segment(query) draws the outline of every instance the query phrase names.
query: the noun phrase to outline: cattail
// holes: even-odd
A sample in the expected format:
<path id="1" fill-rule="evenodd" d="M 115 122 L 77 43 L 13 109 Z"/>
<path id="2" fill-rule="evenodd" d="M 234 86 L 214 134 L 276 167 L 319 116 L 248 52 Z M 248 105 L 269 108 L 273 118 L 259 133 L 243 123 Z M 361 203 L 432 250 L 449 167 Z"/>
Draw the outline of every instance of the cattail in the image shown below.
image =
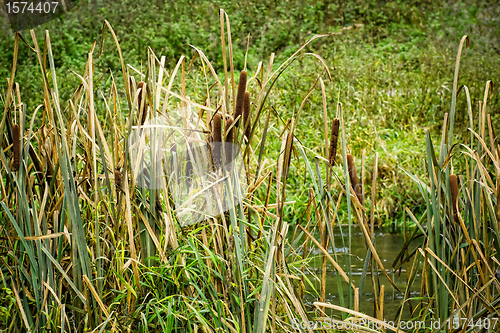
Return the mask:
<path id="1" fill-rule="evenodd" d="M 232 117 L 228 117 L 226 120 L 225 127 L 225 133 L 226 137 L 225 142 L 229 144 L 225 144 L 225 151 L 226 159 L 224 164 L 227 165 L 231 163 L 232 159 L 232 145 L 234 141 L 234 135 L 233 126 L 232 128 L 233 122 L 234 122 Z"/>
<path id="2" fill-rule="evenodd" d="M 117 189 L 121 189 L 122 187 L 122 174 L 120 170 L 120 168 L 116 168 L 115 173 L 114 171 L 115 183 Z"/>
<path id="3" fill-rule="evenodd" d="M 20 129 L 18 125 L 13 123 L 12 127 L 13 137 L 13 163 L 12 167 L 13 171 L 17 171 L 19 170 L 20 162 Z"/>
<path id="4" fill-rule="evenodd" d="M 332 123 L 332 127 L 330 141 L 329 158 L 330 165 L 334 165 L 335 164 L 335 160 L 337 149 L 338 134 L 339 128 L 339 119 L 335 118 Z"/>
<path id="5" fill-rule="evenodd" d="M 37 176 L 41 184 L 42 182 L 43 184 L 43 177 L 44 179 L 43 173 L 44 175 L 43 168 L 37 155 L 32 145 L 30 144 L 28 149 L 30 157 L 32 161 L 36 171 Z"/>
<path id="6" fill-rule="evenodd" d="M 247 92 L 245 92 L 244 101 L 243 117 L 244 127 L 244 136 L 246 139 L 248 143 L 249 141 L 251 129 L 251 120 L 250 122 L 251 117 L 250 100 L 250 94 L 247 90 Z"/>
<path id="7" fill-rule="evenodd" d="M 147 87 L 146 83 L 144 81 L 140 81 L 137 85 L 137 90 L 139 91 L 140 90 L 138 98 L 138 113 L 140 117 L 141 115 L 141 125 L 143 125 L 146 120 L 148 109 L 146 99 L 143 97 L 146 97 L 146 93 Z M 144 105 L 142 105 L 143 103 L 143 99 L 144 101 Z"/>
<path id="8" fill-rule="evenodd" d="M 247 72 L 243 70 L 242 72 L 241 70 L 239 81 L 236 102 L 234 117 L 235 118 L 233 119 L 237 119 L 235 126 L 239 126 L 240 119 L 238 119 L 237 118 L 242 116 L 243 112 L 243 108 L 245 95 L 247 80 Z"/>
<path id="9" fill-rule="evenodd" d="M 222 142 L 222 135 L 221 118 L 220 114 L 215 114 L 212 121 L 212 134 L 213 142 Z"/>
<path id="10" fill-rule="evenodd" d="M 354 163 L 354 159 L 352 155 L 348 154 L 347 157 L 348 169 L 351 185 L 354 190 L 359 201 L 360 201 L 361 205 L 364 205 L 364 199 L 360 182 L 359 181 Z"/>
<path id="11" fill-rule="evenodd" d="M 225 131 L 226 137 L 225 141 L 228 142 L 233 143 L 234 141 L 233 129 L 232 125 L 234 121 L 234 119 L 230 116 L 226 118 L 225 125 Z"/>
<path id="12" fill-rule="evenodd" d="M 458 218 L 458 195 L 459 191 L 458 184 L 458 178 L 455 174 L 451 174 L 449 178 L 451 194 L 452 199 L 453 213 L 454 219 L 456 223 L 459 223 Z"/>
<path id="13" fill-rule="evenodd" d="M 222 133 L 221 118 L 220 114 L 216 114 L 213 118 L 212 123 L 212 130 L 213 148 L 214 148 L 212 153 L 213 155 L 213 163 L 214 167 L 216 170 L 220 167 L 221 163 L 221 151 Z"/>

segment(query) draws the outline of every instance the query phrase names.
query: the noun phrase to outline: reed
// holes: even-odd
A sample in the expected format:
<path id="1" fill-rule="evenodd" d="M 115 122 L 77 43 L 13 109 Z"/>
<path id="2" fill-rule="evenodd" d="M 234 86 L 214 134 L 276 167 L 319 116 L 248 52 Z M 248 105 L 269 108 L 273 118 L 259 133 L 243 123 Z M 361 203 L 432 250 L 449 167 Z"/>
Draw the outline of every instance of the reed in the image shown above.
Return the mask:
<path id="1" fill-rule="evenodd" d="M 349 176 L 351 185 L 361 205 L 364 205 L 364 198 L 362 188 L 358 178 L 355 165 L 353 156 L 349 154 L 347 154 L 347 160 Z"/>
<path id="2" fill-rule="evenodd" d="M 21 148 L 20 129 L 19 125 L 13 123 L 12 127 L 12 131 L 13 157 L 12 170 L 14 171 L 18 171 L 20 166 L 20 154 Z"/>

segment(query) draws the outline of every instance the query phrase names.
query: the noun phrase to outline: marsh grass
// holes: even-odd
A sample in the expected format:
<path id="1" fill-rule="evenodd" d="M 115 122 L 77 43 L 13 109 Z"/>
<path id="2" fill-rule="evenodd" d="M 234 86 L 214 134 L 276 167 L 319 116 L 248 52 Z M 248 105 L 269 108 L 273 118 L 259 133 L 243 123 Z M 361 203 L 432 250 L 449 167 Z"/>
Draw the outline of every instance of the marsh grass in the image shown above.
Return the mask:
<path id="1" fill-rule="evenodd" d="M 319 55 L 305 52 L 306 46 L 325 35 L 314 36 L 281 64 L 275 64 L 273 54 L 267 62 L 261 62 L 254 73 L 241 72 L 236 85 L 230 25 L 227 14 L 221 9 L 220 19 L 223 74 L 218 74 L 202 50 L 192 45 L 194 56 L 189 64 L 183 55 L 171 72 L 165 67 L 165 57 L 158 58 L 149 47 L 147 65 L 141 71 L 125 63 L 116 34 L 108 21 L 104 22 L 99 53 L 92 44 L 84 72 L 75 74 L 81 82 L 70 99 L 63 101 L 59 96 L 57 74 L 48 30 L 41 46 L 32 30 L 29 47 L 38 60 L 44 104 L 34 109 L 29 125 L 26 121 L 27 110 L 21 99 L 22 85 L 15 85 L 16 57 L 8 84 L 0 130 L 2 211 L 1 268 L 3 287 L 11 292 L 15 309 L 0 328 L 9 331 L 90 331 L 94 332 L 201 331 L 259 332 L 294 331 L 294 321 L 324 320 L 327 315 L 358 324 L 361 317 L 390 330 L 398 330 L 384 322 L 384 280 L 396 287 L 376 250 L 374 234 L 378 157 L 375 153 L 370 202 L 364 200 L 365 151 L 352 151 L 339 96 L 334 113 L 329 110 L 325 87 L 333 82 L 329 67 Z M 466 166 L 460 199 L 451 198 L 450 183 L 453 130 L 455 99 L 444 127 L 438 162 L 428 133 L 428 165 L 431 187 L 416 178 L 428 205 L 426 214 L 419 220 L 407 209 L 407 213 L 418 228 L 407 239 L 407 245 L 422 231 L 426 246 L 410 254 L 404 248 L 398 259 L 401 264 L 414 260 L 409 275 L 410 286 L 422 261 L 425 277 L 418 315 L 426 319 L 432 312 L 445 319 L 455 313 L 491 316 L 496 312 L 498 281 L 489 277 L 495 272 L 498 238 L 496 205 L 499 187 L 488 171 L 494 167 L 498 181 L 498 145 L 486 113 L 486 96 L 481 111 L 478 133 L 471 131 L 471 149 L 464 145 Z M 153 184 L 158 171 L 155 162 L 142 169 L 135 168 L 128 138 L 134 129 L 146 130 L 144 125 L 160 116 L 167 118 L 177 109 L 183 117 L 169 125 L 181 131 L 196 122 L 202 129 L 194 134 L 201 142 L 242 142 L 248 192 L 238 193 L 238 185 L 226 180 L 216 203 L 230 207 L 224 213 L 187 225 L 181 225 L 169 177 L 157 187 L 141 186 L 143 180 Z M 306 58 L 316 60 L 319 70 L 312 74 L 313 83 L 292 116 L 274 123 L 275 104 L 270 96 L 278 80 L 296 61 Z M 309 100 L 317 94 L 323 100 L 324 144 L 318 153 L 302 144 L 299 123 Z M 292 226 L 287 219 L 288 192 L 298 164 L 302 165 L 310 182 L 304 220 Z M 122 76 L 119 83 L 109 74 L 109 91 L 96 90 L 95 63 L 102 53 L 118 52 Z M 354 285 L 350 251 L 354 228 L 359 228 L 366 243 L 367 255 L 360 285 Z M 333 264 L 340 305 L 326 303 L 326 262 Z M 359 303 L 368 274 L 375 299 L 373 317 L 359 312 Z M 187 156 L 185 166 L 163 161 L 160 168 L 169 169 L 170 178 L 193 174 L 197 166 Z M 307 274 L 313 246 L 319 250 L 322 261 L 321 276 Z M 206 84 L 202 92 L 190 90 L 190 78 L 197 69 Z M 332 227 L 342 225 L 341 246 L 350 249 L 346 256 L 339 253 Z M 221 150 L 211 152 L 215 171 L 224 157 L 234 152 Z M 190 145 L 184 152 L 174 144 L 168 148 L 173 157 L 197 153 Z M 104 37 L 109 33 L 117 49 L 104 51 Z M 310 292 L 319 300 L 310 305 L 303 302 L 304 292 Z M 280 148 L 268 150 L 268 136 L 275 135 Z M 361 180 L 356 176 L 355 155 L 361 156 Z M 459 223 L 449 224 L 455 204 Z M 469 278 L 469 270 L 477 270 L 479 279 Z M 16 34 L 14 49 L 16 55 L 21 35 Z M 314 281 L 320 281 L 320 292 L 314 291 Z M 15 115 L 19 124 L 16 148 Z M 41 126 L 34 127 L 37 116 L 42 118 Z M 339 138 L 341 154 L 335 162 Z M 333 123 L 329 142 L 329 117 Z M 486 230 L 493 227 L 493 238 Z M 317 228 L 320 240 L 314 237 Z M 242 196 L 241 203 L 233 199 Z"/>
<path id="2" fill-rule="evenodd" d="M 464 36 L 460 43 L 457 56 L 450 112 L 445 114 L 441 139 L 438 146 L 434 145 L 429 131 L 426 131 L 426 145 L 427 157 L 423 162 L 429 176 L 428 180 L 424 181 L 408 173 L 418 186 L 426 203 L 426 210 L 422 216 L 415 216 L 408 207 L 406 211 L 410 219 L 416 225 L 413 233 L 407 235 L 407 241 L 394 264 L 395 270 L 406 264 L 411 266 L 406 293 L 415 281 L 415 275 L 421 271 L 423 276 L 419 298 L 406 300 L 414 316 L 420 318 L 441 318 L 441 329 L 456 332 L 464 329 L 468 332 L 474 329 L 467 323 L 454 324 L 454 318 L 466 318 L 472 322 L 492 322 L 498 315 L 500 295 L 500 284 L 495 274 L 500 264 L 498 255 L 500 243 L 498 226 L 499 172 L 499 145 L 487 109 L 491 88 L 491 81 L 486 82 L 483 101 L 479 102 L 477 112 L 473 111 L 469 90 L 466 85 L 458 87 L 458 79 L 462 49 L 468 45 L 468 37 Z M 454 134 L 456 112 L 457 98 L 463 96 L 466 101 L 469 121 L 468 136 L 461 136 L 458 143 Z M 408 243 L 423 235 L 422 245 L 412 252 L 408 252 Z"/>
<path id="3" fill-rule="evenodd" d="M 2 178 L 2 248 L 6 254 L 2 259 L 2 283 L 11 292 L 17 306 L 2 326 L 6 331 L 147 331 L 151 330 L 210 331 L 218 330 L 243 331 L 292 330 L 291 323 L 297 318 L 306 323 L 313 314 L 296 291 L 308 281 L 303 271 L 309 259 L 302 256 L 303 232 L 289 241 L 288 234 L 290 227 L 284 216 L 288 179 L 294 156 L 305 158 L 304 149 L 295 138 L 297 120 L 316 83 L 305 97 L 296 116 L 287 121 L 280 136 L 283 149 L 265 157 L 263 148 L 270 123 L 269 111 L 262 130 L 262 115 L 273 108 L 266 105 L 269 94 L 281 74 L 299 57 L 310 56 L 302 51 L 308 44 L 321 36 L 315 36 L 274 71 L 272 56 L 268 65 L 262 64 L 247 84 L 247 73 L 242 70 L 237 90 L 235 84 L 230 28 L 226 12 L 220 11 L 224 71 L 222 82 L 203 51 L 193 46 L 195 56 L 188 67 L 185 57 L 181 57 L 173 71 L 166 71 L 164 56 L 159 59 L 149 48 L 147 65 L 143 72 L 125 64 L 116 35 L 107 20 L 103 26 L 101 48 L 97 53 L 95 42 L 89 51 L 84 72 L 75 75 L 81 80 L 71 99 L 64 101 L 59 98 L 57 76 L 49 32 L 47 30 L 42 46 L 31 30 L 31 50 L 37 58 L 42 80 L 43 104 L 35 109 L 30 124 L 26 123 L 26 109 L 21 100 L 22 85 L 13 93 L 17 59 L 15 59 L 5 101 L 4 115 L 0 129 L 2 144 L 5 148 L 13 113 L 17 115 L 19 126 L 12 126 L 12 153 L 5 149 L 1 152 Z M 188 226 L 181 226 L 170 188 L 162 181 L 160 187 L 142 186 L 155 184 L 156 163 L 137 170 L 128 137 L 133 129 L 148 130 L 145 126 L 159 115 L 166 117 L 175 107 L 182 111 L 181 122 L 172 124 L 180 129 L 187 127 L 195 115 L 207 121 L 201 124 L 203 138 L 209 142 L 240 142 L 246 137 L 245 149 L 247 180 L 251 186 L 242 203 L 230 205 L 225 213 Z M 124 90 L 120 91 L 113 75 L 109 76 L 109 90 L 105 92 L 95 88 L 94 65 L 102 52 L 106 33 L 111 35 L 120 59 Z M 315 215 L 331 240 L 322 249 L 333 243 L 330 199 L 324 195 L 321 176 L 311 170 L 310 176 L 320 182 L 312 192 L 320 204 Z M 201 67 L 207 84 L 206 94 L 199 103 L 188 95 L 190 71 Z M 237 187 L 228 182 L 222 187 L 231 201 Z M 329 78 L 329 70 L 318 55 L 313 55 Z M 224 156 L 233 151 L 222 151 L 214 156 L 214 164 Z M 190 175 L 196 165 L 186 163 L 184 170 Z M 184 153 L 171 145 L 170 152 L 176 156 Z M 173 164 L 173 177 L 177 177 L 180 169 Z M 39 116 L 43 120 L 40 127 L 33 126 Z M 14 49 L 18 48 L 21 35 L 17 34 Z M 241 117 L 245 126 L 236 126 Z M 338 283 L 341 290 L 348 280 Z M 251 105 L 250 92 L 255 96 Z M 139 75 L 138 85 L 133 75 Z M 193 66 L 196 59 L 200 67 Z M 250 104 L 254 111 L 251 118 Z"/>

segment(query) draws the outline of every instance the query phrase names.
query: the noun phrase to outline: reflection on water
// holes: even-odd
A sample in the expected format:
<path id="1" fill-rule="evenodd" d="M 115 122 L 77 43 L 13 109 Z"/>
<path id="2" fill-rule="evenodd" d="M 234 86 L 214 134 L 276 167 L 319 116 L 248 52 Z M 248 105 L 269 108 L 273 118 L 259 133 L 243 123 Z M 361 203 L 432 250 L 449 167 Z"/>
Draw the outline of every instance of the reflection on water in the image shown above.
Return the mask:
<path id="1" fill-rule="evenodd" d="M 375 282 L 385 286 L 384 305 L 384 319 L 393 320 L 402 301 L 407 286 L 406 281 L 406 265 L 399 271 L 393 273 L 392 264 L 404 243 L 403 233 L 393 233 L 383 229 L 376 229 L 374 239 L 374 244 L 378 254 L 385 268 L 401 293 L 394 289 L 381 270 L 374 271 Z M 352 277 L 355 286 L 359 288 L 367 251 L 364 236 L 354 224 L 352 228 L 351 253 Z M 315 257 L 309 264 L 310 273 L 308 276 L 313 283 L 316 293 L 311 286 L 307 286 L 307 292 L 304 296 L 304 301 L 309 305 L 318 300 L 321 282 L 313 278 L 313 274 L 321 280 L 322 258 L 319 249 L 313 245 L 309 254 Z M 346 273 L 348 272 L 347 265 L 349 252 L 348 245 L 348 227 L 343 225 L 344 243 L 342 241 L 342 233 L 339 227 L 334 228 L 335 249 L 339 263 Z M 374 316 L 374 297 L 370 269 L 368 269 L 363 289 L 360 293 L 359 311 Z M 327 274 L 326 287 L 326 301 L 333 304 L 340 305 L 340 300 L 337 282 L 336 271 L 331 263 L 327 260 L 326 270 Z M 410 297 L 414 297 L 419 295 L 418 289 L 420 285 L 420 274 L 416 278 L 410 291 Z M 402 319 L 411 319 L 409 308 L 405 304 Z M 347 284 L 343 283 L 345 301 L 347 302 Z M 414 244 L 410 247 L 411 251 L 419 244 Z M 330 245 L 329 252 L 333 257 L 333 250 Z M 320 236 L 316 232 L 315 236 L 318 241 Z"/>

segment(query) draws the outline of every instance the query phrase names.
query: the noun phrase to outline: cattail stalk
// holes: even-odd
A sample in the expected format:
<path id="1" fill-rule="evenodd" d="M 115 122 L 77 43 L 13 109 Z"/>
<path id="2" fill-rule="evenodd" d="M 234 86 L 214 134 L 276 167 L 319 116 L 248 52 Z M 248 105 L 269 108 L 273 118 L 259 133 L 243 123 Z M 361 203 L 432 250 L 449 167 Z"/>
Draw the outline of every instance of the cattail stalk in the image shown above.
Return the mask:
<path id="1" fill-rule="evenodd" d="M 458 184 L 458 178 L 455 174 L 451 174 L 449 178 L 451 194 L 453 210 L 454 221 L 459 224 L 458 215 L 458 195 L 459 191 Z"/>
<path id="2" fill-rule="evenodd" d="M 250 94 L 247 90 L 247 92 L 245 92 L 244 101 L 243 117 L 244 125 L 244 136 L 246 139 L 248 143 L 249 141 L 251 129 L 251 116 L 250 111 L 251 113 L 250 104 Z"/>
<path id="3" fill-rule="evenodd" d="M 340 119 L 337 118 L 333 119 L 331 133 L 330 140 L 329 159 L 328 157 L 331 166 L 335 165 L 335 159 L 337 151 L 338 134 L 339 130 L 339 120 Z"/>
<path id="4" fill-rule="evenodd" d="M 240 119 L 238 119 L 238 117 L 242 118 L 244 102 L 247 82 L 247 72 L 243 70 L 240 74 L 239 82 L 238 87 L 235 110 L 234 114 L 234 118 L 236 122 L 235 126 L 238 127 L 239 125 Z"/>
<path id="5" fill-rule="evenodd" d="M 141 120 L 140 124 L 143 125 L 146 120 L 147 116 L 148 110 L 146 99 L 146 95 L 147 85 L 144 81 L 140 81 L 137 85 L 137 90 L 139 91 L 138 102 L 138 114 Z M 144 101 L 144 106 L 143 104 Z"/>
<path id="6" fill-rule="evenodd" d="M 357 197 L 361 204 L 362 205 L 364 205 L 364 199 L 360 182 L 357 175 L 353 156 L 349 154 L 347 156 L 348 169 L 351 185 Z"/>
<path id="7" fill-rule="evenodd" d="M 19 170 L 20 162 L 20 130 L 19 125 L 15 124 L 12 125 L 13 139 L 13 162 L 12 167 L 13 171 L 17 171 Z"/>

